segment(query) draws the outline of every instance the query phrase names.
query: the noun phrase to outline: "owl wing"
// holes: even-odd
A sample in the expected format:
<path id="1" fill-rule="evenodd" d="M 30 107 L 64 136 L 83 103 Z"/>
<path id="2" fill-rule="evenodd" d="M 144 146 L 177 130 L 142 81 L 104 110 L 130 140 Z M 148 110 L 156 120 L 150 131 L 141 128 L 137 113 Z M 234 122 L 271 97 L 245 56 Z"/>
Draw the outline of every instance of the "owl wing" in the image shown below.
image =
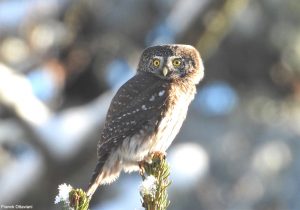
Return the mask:
<path id="1" fill-rule="evenodd" d="M 168 89 L 169 84 L 168 82 L 148 73 L 139 73 L 123 85 L 118 91 L 112 101 L 108 112 L 105 124 L 98 147 L 99 158 L 104 153 L 109 152 L 107 148 L 114 148 L 122 143 L 125 138 L 130 137 L 137 133 L 147 125 L 149 132 L 154 131 L 155 127 L 155 123 L 159 121 L 167 107 Z"/>
<path id="2" fill-rule="evenodd" d="M 137 74 L 123 85 L 118 91 L 111 102 L 107 115 L 105 123 L 97 149 L 98 153 L 98 162 L 91 180 L 90 186 L 93 184 L 99 174 L 100 174 L 105 163 L 110 154 L 123 143 L 124 139 L 132 136 L 138 133 L 142 130 L 144 131 L 144 135 L 148 135 L 152 132 L 154 132 L 157 127 L 159 122 L 168 106 L 168 99 L 170 83 L 155 76 L 149 73 L 143 73 L 145 72 Z"/>
<path id="3" fill-rule="evenodd" d="M 109 108 L 104 126 L 98 146 L 98 162 L 95 171 L 91 180 L 91 184 L 93 183 L 99 173 L 101 172 L 102 168 L 110 154 L 123 143 L 123 140 L 136 134 L 143 130 L 145 135 L 148 135 L 152 132 L 154 132 L 167 107 L 169 83 L 168 82 L 148 73 L 139 73 L 124 84 L 118 91 L 114 97 Z"/>

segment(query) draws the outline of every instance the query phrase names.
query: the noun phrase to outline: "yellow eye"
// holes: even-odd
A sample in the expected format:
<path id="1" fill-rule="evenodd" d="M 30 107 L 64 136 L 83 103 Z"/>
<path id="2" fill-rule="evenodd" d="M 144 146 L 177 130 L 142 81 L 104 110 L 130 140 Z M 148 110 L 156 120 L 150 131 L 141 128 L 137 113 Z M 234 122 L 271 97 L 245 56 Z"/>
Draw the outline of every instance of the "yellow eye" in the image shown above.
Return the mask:
<path id="1" fill-rule="evenodd" d="M 160 60 L 156 58 L 154 59 L 153 59 L 152 63 L 154 67 L 159 67 L 160 65 Z"/>
<path id="2" fill-rule="evenodd" d="M 179 67 L 181 64 L 181 60 L 179 59 L 174 59 L 172 62 L 173 66 L 175 67 Z"/>

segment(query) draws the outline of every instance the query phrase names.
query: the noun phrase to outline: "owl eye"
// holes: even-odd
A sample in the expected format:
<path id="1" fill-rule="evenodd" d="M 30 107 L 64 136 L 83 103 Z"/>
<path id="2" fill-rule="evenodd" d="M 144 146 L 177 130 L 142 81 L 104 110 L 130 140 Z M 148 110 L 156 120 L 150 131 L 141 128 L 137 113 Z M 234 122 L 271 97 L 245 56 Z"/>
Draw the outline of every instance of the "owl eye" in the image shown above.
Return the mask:
<path id="1" fill-rule="evenodd" d="M 179 67 L 181 64 L 182 63 L 180 59 L 177 58 L 173 60 L 172 63 L 174 67 Z"/>
<path id="2" fill-rule="evenodd" d="M 154 59 L 153 59 L 152 63 L 154 67 L 159 67 L 160 65 L 160 60 L 156 58 Z"/>

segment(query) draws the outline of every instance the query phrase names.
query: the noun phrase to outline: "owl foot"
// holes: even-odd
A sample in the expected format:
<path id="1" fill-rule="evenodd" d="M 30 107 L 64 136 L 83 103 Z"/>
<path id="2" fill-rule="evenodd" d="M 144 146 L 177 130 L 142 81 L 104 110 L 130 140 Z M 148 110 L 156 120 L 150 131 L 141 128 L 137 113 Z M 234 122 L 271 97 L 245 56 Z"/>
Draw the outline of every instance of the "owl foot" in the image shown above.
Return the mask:
<path id="1" fill-rule="evenodd" d="M 166 158 L 166 153 L 164 152 L 158 151 L 154 151 L 156 152 L 149 153 L 144 159 L 144 160 L 138 162 L 139 170 L 140 175 L 143 176 L 145 175 L 145 165 L 147 165 L 152 164 L 152 163 L 154 159 L 165 160 Z"/>
<path id="2" fill-rule="evenodd" d="M 145 157 L 143 161 L 140 162 L 142 162 L 150 164 L 152 164 L 153 160 L 154 159 L 158 159 L 162 160 L 166 159 L 166 153 L 164 152 L 159 151 L 155 151 L 155 152 L 150 153 Z"/>
<path id="3" fill-rule="evenodd" d="M 159 158 L 161 160 L 165 160 L 166 158 L 166 152 L 156 151 L 152 153 L 151 154 L 151 159 L 155 158 Z"/>

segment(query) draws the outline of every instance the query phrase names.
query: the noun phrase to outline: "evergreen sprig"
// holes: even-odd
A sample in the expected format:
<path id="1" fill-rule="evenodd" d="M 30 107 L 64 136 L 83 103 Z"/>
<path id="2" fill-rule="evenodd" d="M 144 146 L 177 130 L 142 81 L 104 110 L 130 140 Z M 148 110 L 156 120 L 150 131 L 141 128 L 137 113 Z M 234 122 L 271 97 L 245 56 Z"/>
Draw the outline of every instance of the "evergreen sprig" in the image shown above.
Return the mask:
<path id="1" fill-rule="evenodd" d="M 81 189 L 74 189 L 69 193 L 70 207 L 71 207 L 75 210 L 88 210 L 89 206 L 90 199 L 88 197 L 85 192 Z"/>
<path id="2" fill-rule="evenodd" d="M 145 193 L 141 193 L 143 207 L 147 210 L 166 210 L 170 203 L 169 199 L 168 198 L 167 189 L 168 187 L 171 183 L 169 179 L 170 171 L 170 169 L 165 157 L 165 155 L 160 153 L 154 153 L 152 156 L 152 160 L 150 163 L 146 162 L 141 163 L 140 168 L 141 166 L 141 174 L 143 181 L 147 180 L 147 177 L 151 176 L 155 177 L 156 182 L 155 183 L 155 187 L 156 191 L 154 195 Z"/>
<path id="3" fill-rule="evenodd" d="M 90 199 L 82 189 L 75 189 L 70 185 L 64 184 L 62 184 L 58 186 L 59 191 L 58 195 L 55 198 L 55 202 L 53 203 L 60 205 L 63 210 L 88 210 L 89 206 Z"/>

